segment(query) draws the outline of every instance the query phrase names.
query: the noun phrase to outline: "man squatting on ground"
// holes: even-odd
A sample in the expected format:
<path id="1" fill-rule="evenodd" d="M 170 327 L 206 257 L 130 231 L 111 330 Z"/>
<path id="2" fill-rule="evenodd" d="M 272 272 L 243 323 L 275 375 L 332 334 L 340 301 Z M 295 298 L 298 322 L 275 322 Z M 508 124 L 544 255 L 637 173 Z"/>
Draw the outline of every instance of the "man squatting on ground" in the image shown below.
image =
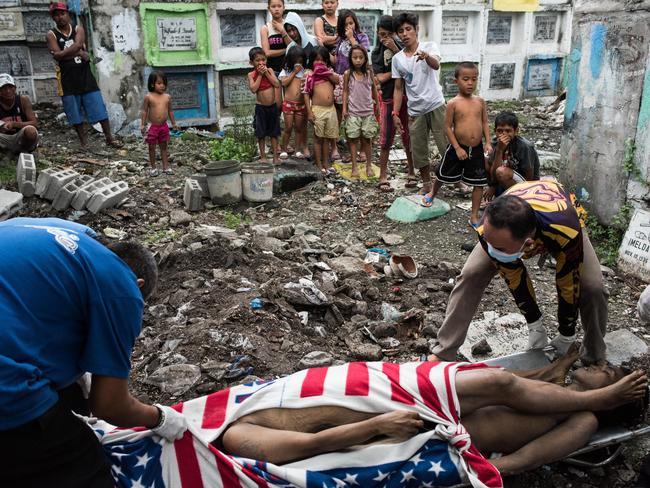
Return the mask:
<path id="1" fill-rule="evenodd" d="M 90 124 L 100 123 L 107 144 L 118 148 L 121 144 L 112 137 L 108 115 L 100 90 L 90 68 L 90 57 L 85 45 L 85 31 L 82 26 L 71 24 L 68 8 L 66 2 L 54 2 L 48 8 L 56 26 L 47 33 L 46 40 L 50 51 L 57 64 L 58 91 L 62 98 L 62 103 L 69 124 L 73 126 L 77 133 L 82 147 L 87 147 L 87 135 L 84 129 L 84 116 Z"/>
<path id="2" fill-rule="evenodd" d="M 132 348 L 140 332 L 144 301 L 156 288 L 157 266 L 151 253 L 137 243 L 119 242 L 105 246 L 95 239 L 96 235 L 89 227 L 59 219 L 14 218 L 0 223 L 0 366 L 0 459 L 6 468 L 0 470 L 0 487 L 27 487 L 106 488 L 115 486 L 105 454 L 94 433 L 72 410 L 83 415 L 93 415 L 121 427 L 146 426 L 168 440 L 180 439 L 187 427 L 185 417 L 169 407 L 143 404 L 129 394 L 127 380 L 130 372 Z M 86 372 L 93 374 L 87 405 L 76 381 Z"/>
<path id="3" fill-rule="evenodd" d="M 550 343 L 563 355 L 574 341 L 579 310 L 584 332 L 584 338 L 581 358 L 584 364 L 602 363 L 606 360 L 604 337 L 607 321 L 607 294 L 604 288 L 599 261 L 567 192 L 557 183 L 549 181 L 534 181 L 515 184 L 487 206 L 483 219 L 477 230 L 479 241 L 468 258 L 449 297 L 445 319 L 438 334 L 438 343 L 430 360 L 453 360 L 466 337 L 470 322 L 477 309 L 483 293 L 497 272 L 505 279 L 518 307 L 526 319 L 529 330 L 528 348 L 543 348 L 549 343 L 542 319 L 542 315 L 536 300 L 532 283 L 522 260 L 548 251 L 556 260 L 556 280 L 558 295 L 558 312 L 559 334 Z"/>
<path id="4" fill-rule="evenodd" d="M 483 368 L 458 371 L 454 379 L 461 420 L 473 443 L 486 458 L 496 452 L 504 455 L 489 460 L 502 475 L 517 474 L 563 458 L 586 444 L 598 427 L 598 418 L 591 412 L 602 412 L 610 416 L 614 407 L 625 405 L 623 415 L 644 412 L 647 405 L 647 377 L 641 370 L 628 374 L 619 368 L 604 366 L 577 369 L 573 374 L 572 384 L 565 388 L 545 381 L 563 380 L 568 370 L 577 358 L 577 348 L 565 357 L 547 367 L 525 372 L 510 372 L 497 368 Z M 297 409 L 267 408 L 241 417 L 231 424 L 214 444 L 229 453 L 258 460 L 281 464 L 370 442 L 383 443 L 402 442 L 421 432 L 435 429 L 436 425 L 423 421 L 415 411 L 400 410 L 381 413 L 362 412 L 338 406 L 321 406 Z M 332 403 L 339 399 L 335 392 Z M 637 402 L 631 409 L 629 402 Z"/>
<path id="5" fill-rule="evenodd" d="M 38 143 L 37 118 L 32 108 L 31 102 L 28 96 L 17 93 L 14 78 L 8 74 L 0 74 L 0 148 L 15 154 L 23 152 L 30 153 L 36 149 Z"/>

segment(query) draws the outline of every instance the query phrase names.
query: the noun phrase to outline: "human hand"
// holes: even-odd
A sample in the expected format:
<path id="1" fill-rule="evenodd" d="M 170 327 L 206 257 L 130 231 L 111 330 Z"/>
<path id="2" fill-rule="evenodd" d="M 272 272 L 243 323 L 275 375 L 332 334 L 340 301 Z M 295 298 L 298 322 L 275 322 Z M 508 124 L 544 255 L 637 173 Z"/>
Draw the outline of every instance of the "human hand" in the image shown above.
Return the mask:
<path id="1" fill-rule="evenodd" d="M 308 121 L 313 124 L 315 121 L 315 116 L 313 112 L 311 111 L 309 111 L 308 114 Z"/>
<path id="2" fill-rule="evenodd" d="M 300 72 L 302 68 L 302 64 L 298 63 L 297 62 L 294 66 L 293 72 L 296 74 Z"/>
<path id="3" fill-rule="evenodd" d="M 484 189 L 483 194 L 483 199 L 486 201 L 490 201 L 494 198 L 496 191 L 496 187 L 490 186 L 489 186 Z"/>
<path id="4" fill-rule="evenodd" d="M 392 117 L 394 125 L 398 131 L 399 130 L 401 134 L 404 130 L 400 119 L 399 116 L 395 115 L 392 116 Z"/>
<path id="5" fill-rule="evenodd" d="M 145 123 L 143 126 L 142 124 L 140 130 L 142 135 L 144 135 L 146 131 L 147 127 L 147 126 Z"/>
<path id="6" fill-rule="evenodd" d="M 420 418 L 418 413 L 401 410 L 394 411 L 385 413 L 376 417 L 374 417 L 379 433 L 391 437 L 401 439 L 407 439 L 417 434 L 418 430 L 424 427 L 424 423 Z"/>
<path id="7" fill-rule="evenodd" d="M 460 146 L 457 148 L 455 148 L 455 151 L 457 156 L 459 160 L 464 160 L 468 159 L 468 155 L 466 151 L 461 147 Z"/>
<path id="8" fill-rule="evenodd" d="M 351 26 L 347 26 L 345 30 L 345 34 L 347 38 L 349 41 L 353 41 L 354 39 L 354 28 Z"/>
<path id="9" fill-rule="evenodd" d="M 383 38 L 380 41 L 386 48 L 394 52 L 400 51 L 396 44 L 392 36 L 388 36 Z"/>
<path id="10" fill-rule="evenodd" d="M 174 131 L 178 131 L 179 130 L 179 126 L 175 124 L 174 125 L 173 123 L 172 128 Z"/>
<path id="11" fill-rule="evenodd" d="M 80 52 L 79 50 L 79 55 L 83 61 L 89 61 L 90 57 L 88 52 L 81 50 Z"/>
<path id="12" fill-rule="evenodd" d="M 259 73 L 262 75 L 266 74 L 267 70 L 267 67 L 264 65 L 259 65 L 257 68 L 258 73 Z"/>
<path id="13" fill-rule="evenodd" d="M 349 114 L 348 115 L 348 110 L 345 106 L 342 110 L 342 118 L 347 118 Z"/>
<path id="14" fill-rule="evenodd" d="M 484 147 L 484 155 L 486 158 L 490 156 L 491 155 L 493 151 L 493 147 L 491 143 L 489 142 L 488 141 Z"/>
<path id="15" fill-rule="evenodd" d="M 511 138 L 506 134 L 499 134 L 497 137 L 497 148 L 502 151 L 508 146 L 511 141 Z"/>
<path id="16" fill-rule="evenodd" d="M 2 129 L 9 131 L 17 128 L 16 125 L 17 124 L 13 121 L 7 121 L 2 125 Z"/>
<path id="17" fill-rule="evenodd" d="M 426 62 L 426 58 L 430 55 L 427 52 L 418 50 L 416 53 L 417 61 L 425 60 Z"/>
<path id="18" fill-rule="evenodd" d="M 272 26 L 275 31 L 284 36 L 286 32 L 284 28 L 284 24 L 281 22 L 276 20 L 272 20 Z"/>
<path id="19" fill-rule="evenodd" d="M 172 442 L 181 438 L 188 427 L 187 419 L 180 413 L 170 407 L 157 404 L 154 405 L 160 410 L 163 419 L 161 425 L 152 429 L 153 432 Z"/>

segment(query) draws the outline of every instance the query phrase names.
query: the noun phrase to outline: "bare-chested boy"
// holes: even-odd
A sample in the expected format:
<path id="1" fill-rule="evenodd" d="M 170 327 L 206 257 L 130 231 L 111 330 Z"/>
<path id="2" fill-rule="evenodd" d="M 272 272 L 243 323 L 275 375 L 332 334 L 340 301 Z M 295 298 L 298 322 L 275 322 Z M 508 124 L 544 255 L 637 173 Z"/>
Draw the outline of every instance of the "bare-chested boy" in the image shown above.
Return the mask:
<path id="1" fill-rule="evenodd" d="M 262 47 L 254 47 L 249 52 L 249 60 L 254 69 L 248 75 L 249 90 L 256 94 L 256 101 L 253 125 L 259 148 L 260 162 L 267 163 L 265 141 L 266 137 L 270 137 L 273 155 L 273 163 L 278 165 L 278 138 L 281 132 L 279 111 L 275 97 L 276 89 L 281 86 L 272 69 L 266 66 L 266 56 Z"/>
<path id="2" fill-rule="evenodd" d="M 474 228 L 478 223 L 480 203 L 482 195 L 482 187 L 487 186 L 487 175 L 485 170 L 484 155 L 492 152 L 485 100 L 473 94 L 478 78 L 478 68 L 474 63 L 468 62 L 458 64 L 455 70 L 455 81 L 459 89 L 458 95 L 448 102 L 445 118 L 445 129 L 447 138 L 450 142 L 436 173 L 437 180 L 431 192 L 423 197 L 422 206 L 431 206 L 435 197 L 441 186 L 445 183 L 454 183 L 461 181 L 473 187 L 470 223 Z M 485 138 L 485 148 L 481 141 Z"/>
<path id="3" fill-rule="evenodd" d="M 148 122 L 150 125 L 145 140 L 149 147 L 150 177 L 158 176 L 155 154 L 157 144 L 160 148 L 163 170 L 164 174 L 173 174 L 173 170 L 169 167 L 168 156 L 168 142 L 170 138 L 170 133 L 168 125 L 168 117 L 174 129 L 177 129 L 172 106 L 171 94 L 166 93 L 167 85 L 167 78 L 164 72 L 154 71 L 149 76 L 147 84 L 149 93 L 145 97 L 141 113 L 141 131 L 144 136 Z"/>

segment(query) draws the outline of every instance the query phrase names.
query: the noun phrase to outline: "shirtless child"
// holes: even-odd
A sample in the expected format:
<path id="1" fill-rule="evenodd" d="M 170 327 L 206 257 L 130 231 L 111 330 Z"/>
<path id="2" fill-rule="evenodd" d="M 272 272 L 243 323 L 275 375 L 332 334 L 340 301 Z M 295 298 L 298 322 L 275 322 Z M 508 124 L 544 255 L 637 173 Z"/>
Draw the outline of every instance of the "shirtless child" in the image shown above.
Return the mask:
<path id="1" fill-rule="evenodd" d="M 270 137 L 273 155 L 273 163 L 278 165 L 278 139 L 281 131 L 279 110 L 275 99 L 276 89 L 281 86 L 272 69 L 266 66 L 266 56 L 262 47 L 254 47 L 249 52 L 249 60 L 254 69 L 248 75 L 249 90 L 256 94 L 256 103 L 253 123 L 259 147 L 260 162 L 267 163 L 265 141 L 266 137 Z"/>
<path id="2" fill-rule="evenodd" d="M 141 116 L 141 132 L 144 136 L 148 122 L 150 125 L 145 140 L 149 147 L 150 177 L 158 176 L 159 172 L 156 166 L 156 144 L 160 147 L 163 170 L 164 174 L 173 174 L 173 170 L 169 168 L 168 157 L 168 142 L 170 138 L 170 131 L 167 123 L 168 117 L 174 129 L 177 129 L 172 107 L 171 96 L 166 92 L 167 84 L 167 77 L 162 71 L 154 71 L 149 75 L 147 84 L 149 92 L 145 97 L 143 104 Z"/>
<path id="3" fill-rule="evenodd" d="M 471 216 L 469 223 L 473 228 L 479 223 L 479 209 L 483 191 L 482 187 L 487 186 L 487 175 L 485 170 L 484 155 L 492 153 L 485 101 L 480 97 L 473 95 L 478 79 L 478 69 L 474 63 L 464 62 L 456 66 L 454 77 L 459 89 L 459 94 L 448 102 L 445 118 L 445 132 L 450 143 L 436 172 L 436 181 L 431 192 L 425 195 L 422 202 L 422 206 L 431 206 L 436 195 L 443 184 L 461 181 L 473 187 Z M 485 148 L 481 141 L 485 138 Z"/>
<path id="4" fill-rule="evenodd" d="M 337 115 L 334 103 L 334 87 L 339 83 L 339 77 L 331 68 L 329 51 L 324 46 L 319 46 L 315 52 L 313 67 L 313 72 L 307 75 L 305 83 L 304 96 L 308 119 L 314 126 L 314 134 L 315 138 L 314 145 L 316 165 L 324 175 L 336 173 L 334 169 L 329 167 L 330 157 L 330 144 L 332 140 L 337 141 L 339 134 L 339 127 Z"/>

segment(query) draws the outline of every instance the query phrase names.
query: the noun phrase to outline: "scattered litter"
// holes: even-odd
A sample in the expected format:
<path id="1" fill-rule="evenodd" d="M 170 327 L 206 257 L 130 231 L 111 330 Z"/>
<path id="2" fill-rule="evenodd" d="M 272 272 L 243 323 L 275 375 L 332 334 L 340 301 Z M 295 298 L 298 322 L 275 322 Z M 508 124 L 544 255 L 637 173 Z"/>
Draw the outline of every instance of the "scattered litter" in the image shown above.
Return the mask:
<path id="1" fill-rule="evenodd" d="M 263 308 L 264 304 L 263 300 L 260 298 L 255 298 L 250 300 L 250 308 L 253 310 L 258 310 Z"/>

